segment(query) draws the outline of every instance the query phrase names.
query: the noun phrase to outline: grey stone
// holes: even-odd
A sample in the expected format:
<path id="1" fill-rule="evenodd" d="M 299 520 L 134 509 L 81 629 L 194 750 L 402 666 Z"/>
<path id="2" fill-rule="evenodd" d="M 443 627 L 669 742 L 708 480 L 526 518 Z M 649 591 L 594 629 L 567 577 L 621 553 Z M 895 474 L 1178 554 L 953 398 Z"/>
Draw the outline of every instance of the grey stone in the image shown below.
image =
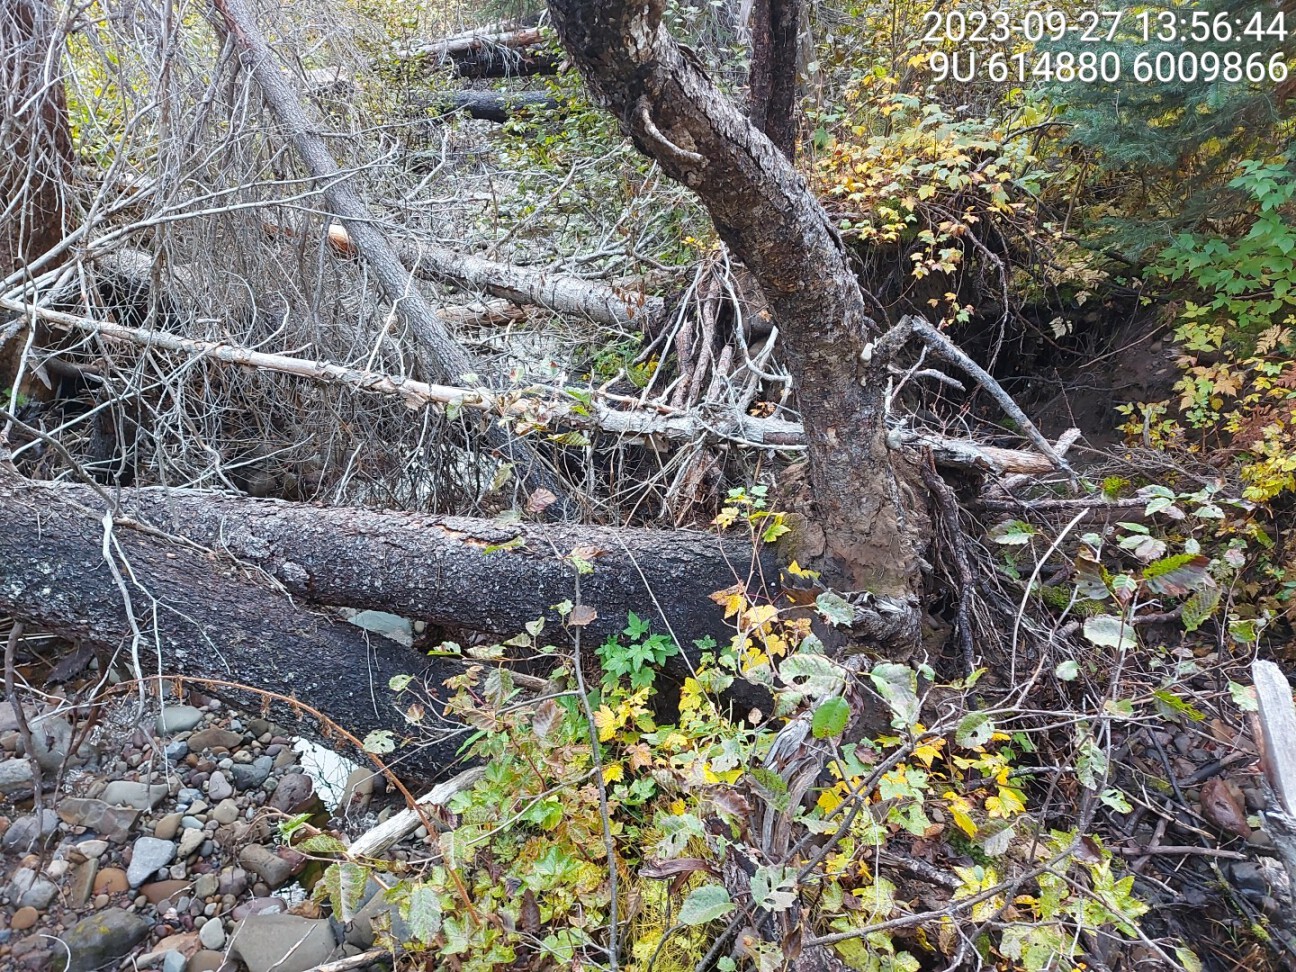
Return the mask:
<path id="1" fill-rule="evenodd" d="M 283 776 L 280 780 L 267 804 L 270 808 L 292 815 L 302 811 L 314 798 L 314 785 L 312 779 L 304 773 L 294 773 Z"/>
<path id="2" fill-rule="evenodd" d="M 44 878 L 36 878 L 29 889 L 18 899 L 17 903 L 20 907 L 29 906 L 35 908 L 39 911 L 44 911 L 54 900 L 58 893 L 57 886 L 52 882 Z"/>
<path id="3" fill-rule="evenodd" d="M 250 764 L 235 763 L 231 770 L 235 786 L 241 791 L 252 790 L 264 783 L 273 768 L 273 758 L 266 756 L 256 757 Z"/>
<path id="4" fill-rule="evenodd" d="M 58 715 L 49 715 L 31 724 L 32 744 L 33 753 L 41 767 L 48 771 L 55 771 L 62 765 L 70 750 L 72 741 L 72 727 L 68 720 Z"/>
<path id="5" fill-rule="evenodd" d="M 203 711 L 188 705 L 167 705 L 159 715 L 156 721 L 156 727 L 159 735 L 171 735 L 191 730 L 202 721 Z"/>
<path id="6" fill-rule="evenodd" d="M 217 894 L 219 890 L 219 878 L 217 874 L 213 873 L 207 873 L 198 876 L 195 880 L 193 892 L 196 899 L 205 899 L 213 896 Z"/>
<path id="7" fill-rule="evenodd" d="M 143 918 L 119 908 L 108 908 L 94 914 L 77 923 L 62 939 L 68 950 L 58 949 L 55 953 L 55 968 L 65 972 L 88 972 L 117 961 L 147 937 L 151 924 Z"/>
<path id="8" fill-rule="evenodd" d="M 99 839 L 91 839 L 82 841 L 74 845 L 76 850 L 88 859 L 99 858 L 108 850 L 108 841 Z"/>
<path id="9" fill-rule="evenodd" d="M 100 800 L 114 806 L 135 808 L 141 810 L 150 810 L 163 800 L 169 793 L 169 787 L 164 784 L 148 784 L 143 782 L 118 780 L 109 783 L 100 794 Z"/>
<path id="10" fill-rule="evenodd" d="M 251 972 L 303 972 L 329 960 L 337 944 L 327 919 L 311 919 L 285 914 L 257 914 L 246 917 L 235 930 L 229 949 L 231 957 L 241 958 Z"/>
<path id="11" fill-rule="evenodd" d="M 42 809 L 39 819 L 34 813 L 16 819 L 0 839 L 0 846 L 5 850 L 24 854 L 34 849 L 40 841 L 54 833 L 58 825 L 59 815 L 50 809 Z"/>
<path id="12" fill-rule="evenodd" d="M 102 800 L 68 797 L 59 801 L 57 811 L 59 816 L 69 825 L 86 827 L 109 840 L 121 842 L 126 839 L 140 814 L 141 810 L 124 807 L 114 807 Z"/>
<path id="13" fill-rule="evenodd" d="M 176 847 L 174 843 L 152 837 L 144 836 L 137 838 L 133 846 L 132 859 L 127 871 L 128 881 L 131 887 L 136 887 L 148 880 L 150 876 L 171 862 L 176 852 Z"/>
<path id="14" fill-rule="evenodd" d="M 274 850 L 261 845 L 249 844 L 240 851 L 238 859 L 240 865 L 263 879 L 270 889 L 278 888 L 290 880 L 295 872 L 294 862 L 278 855 Z"/>
<path id="15" fill-rule="evenodd" d="M 33 788 L 33 771 L 28 760 L 21 758 L 7 758 L 0 761 L 0 793 L 12 800 L 18 799 L 31 793 Z"/>
<path id="16" fill-rule="evenodd" d="M 1248 861 L 1233 862 L 1231 867 L 1233 879 L 1240 889 L 1253 891 L 1262 894 L 1269 894 L 1269 888 L 1261 869 L 1256 863 Z"/>
<path id="17" fill-rule="evenodd" d="M 164 749 L 164 754 L 167 760 L 172 763 L 177 763 L 188 755 L 190 751 L 190 746 L 188 742 L 184 740 L 175 740 L 168 744 Z"/>
<path id="18" fill-rule="evenodd" d="M 239 897 L 248 888 L 248 873 L 242 867 L 226 867 L 221 870 L 219 877 L 219 894 Z"/>
<path id="19" fill-rule="evenodd" d="M 222 922 L 218 919 L 213 919 L 205 923 L 199 931 L 199 939 L 204 948 L 215 950 L 221 949 L 224 945 L 226 937 Z"/>
<path id="20" fill-rule="evenodd" d="M 208 782 L 208 795 L 211 799 L 219 801 L 232 797 L 234 792 L 233 788 L 222 771 L 218 770 L 213 772 Z"/>
<path id="21" fill-rule="evenodd" d="M 202 798 L 202 790 L 190 787 L 183 787 L 177 793 L 176 800 L 178 805 L 185 806 L 189 806 Z"/>
<path id="22" fill-rule="evenodd" d="M 233 799 L 225 798 L 212 811 L 210 815 L 212 819 L 223 825 L 227 825 L 231 824 L 238 819 L 240 812 L 238 805 Z"/>
<path id="23" fill-rule="evenodd" d="M 398 942 L 410 940 L 413 935 L 406 922 L 400 915 L 398 905 L 386 900 L 383 893 L 372 893 L 367 886 L 366 893 L 367 901 L 356 914 L 346 931 L 346 943 L 365 950 L 373 947 L 379 929 Z M 377 890 L 377 885 L 371 879 L 369 883 Z"/>
<path id="24" fill-rule="evenodd" d="M 83 906 L 88 902 L 93 892 L 93 884 L 98 871 L 98 856 L 88 858 L 84 863 L 78 865 L 73 872 L 69 887 L 69 898 L 74 906 Z"/>
<path id="25" fill-rule="evenodd" d="M 176 855 L 178 859 L 184 860 L 196 852 L 205 840 L 205 833 L 199 829 L 186 829 L 181 834 Z"/>
<path id="26" fill-rule="evenodd" d="M 163 959 L 161 967 L 163 972 L 185 972 L 188 961 L 182 952 L 172 949 L 166 952 Z"/>

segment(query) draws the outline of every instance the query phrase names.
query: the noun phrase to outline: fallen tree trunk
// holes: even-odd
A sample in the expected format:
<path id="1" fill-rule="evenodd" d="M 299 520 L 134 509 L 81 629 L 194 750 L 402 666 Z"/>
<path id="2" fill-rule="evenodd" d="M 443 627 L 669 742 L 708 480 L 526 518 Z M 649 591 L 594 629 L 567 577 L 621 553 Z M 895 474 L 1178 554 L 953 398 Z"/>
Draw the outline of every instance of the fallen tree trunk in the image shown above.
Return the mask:
<path id="1" fill-rule="evenodd" d="M 553 55 L 524 49 L 512 49 L 495 46 L 483 46 L 452 57 L 456 76 L 469 79 L 487 79 L 517 77 L 548 76 L 557 74 L 561 60 Z"/>
<path id="2" fill-rule="evenodd" d="M 475 90 L 464 90 L 448 93 L 438 98 L 430 107 L 433 112 L 439 114 L 449 114 L 462 110 L 473 118 L 503 124 L 519 111 L 556 110 L 560 102 L 548 95 L 536 92 L 511 93 Z"/>
<path id="3" fill-rule="evenodd" d="M 376 372 L 363 371 L 323 361 L 257 351 L 227 343 L 192 340 L 163 332 L 149 331 L 37 307 L 0 297 L 0 307 L 89 333 L 127 340 L 142 346 L 163 348 L 251 368 L 259 368 L 327 383 L 343 384 L 362 392 L 401 397 L 410 408 L 449 404 L 561 426 L 591 429 L 630 438 L 658 438 L 669 441 L 696 442 L 710 437 L 756 448 L 792 449 L 805 446 L 804 428 L 798 423 L 774 418 L 760 418 L 732 410 L 719 413 L 708 410 L 647 409 L 629 410 L 612 408 L 592 392 L 589 407 L 580 412 L 572 407 L 574 400 L 557 389 L 531 389 L 515 398 L 498 398 L 484 389 L 432 384 Z M 978 469 L 1000 474 L 1043 475 L 1056 471 L 1056 462 L 1039 452 L 1014 450 L 898 428 L 892 430 L 897 448 L 930 449 L 939 465 Z M 634 404 L 616 395 L 607 398 Z"/>
<path id="4" fill-rule="evenodd" d="M 122 515 L 151 525 L 159 530 L 228 553 L 273 575 L 293 596 L 318 604 L 378 610 L 454 627 L 513 637 L 540 616 L 549 620 L 546 637 L 564 642 L 554 605 L 574 597 L 572 552 L 595 568 L 581 579 L 581 601 L 599 613 L 584 631 L 600 640 L 623 629 L 629 610 L 653 622 L 656 631 L 672 630 L 684 646 L 704 635 L 725 639 L 733 633 L 708 595 L 747 578 L 754 568 L 749 544 L 694 531 L 656 531 L 557 524 L 499 523 L 491 520 L 347 508 L 331 508 L 184 490 L 129 489 L 113 492 Z M 50 504 L 74 502 L 93 509 L 104 505 L 91 487 L 32 483 L 24 490 L 28 497 L 48 497 Z M 27 528 L 24 540 L 12 531 L 0 541 L 0 563 L 28 556 L 40 543 L 34 530 Z M 774 585 L 779 573 L 771 555 L 754 567 Z"/>
<path id="5" fill-rule="evenodd" d="M 69 491 L 24 482 L 11 474 L 0 476 L 0 610 L 81 644 L 118 654 L 118 662 L 131 663 L 130 645 L 143 671 L 228 681 L 296 697 L 362 739 L 372 729 L 389 729 L 400 739 L 408 729 L 386 684 L 393 675 L 412 674 L 436 691 L 445 679 L 463 671 L 457 660 L 423 656 L 325 614 L 302 609 L 250 573 L 183 543 L 173 543 L 121 524 L 113 528 L 115 563 L 131 600 L 129 615 L 122 589 L 104 557 L 106 532 L 97 512 L 105 508 L 101 498 L 91 490 Z M 422 738 L 419 748 L 402 747 L 392 757 L 402 775 L 429 782 L 452 773 L 462 736 L 441 735 Z M 279 705 L 275 717 L 322 739 L 328 732 Z M 252 694 L 221 692 L 257 712 L 263 699 Z M 433 697 L 424 701 L 430 715 L 441 711 Z"/>

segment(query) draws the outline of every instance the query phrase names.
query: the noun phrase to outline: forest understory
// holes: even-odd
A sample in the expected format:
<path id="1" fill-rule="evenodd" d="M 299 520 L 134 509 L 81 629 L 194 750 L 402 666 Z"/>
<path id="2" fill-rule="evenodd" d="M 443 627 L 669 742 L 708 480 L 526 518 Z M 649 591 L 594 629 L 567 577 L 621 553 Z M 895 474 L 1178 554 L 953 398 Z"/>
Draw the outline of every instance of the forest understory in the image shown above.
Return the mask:
<path id="1" fill-rule="evenodd" d="M 1191 3 L 1211 33 L 1203 48 L 1263 66 L 1264 78 L 1083 82 L 1058 72 L 964 85 L 942 70 L 961 46 L 922 5 L 759 0 L 509 3 L 203 0 L 0 1 L 0 625 L 7 701 L 0 722 L 0 962 L 22 968 L 590 970 L 1275 970 L 1296 965 L 1296 715 L 1290 691 L 1296 575 L 1290 530 L 1296 486 L 1296 181 L 1286 34 L 1292 3 Z M 1103 42 L 1130 65 L 1183 44 L 1141 34 L 1131 14 Z M 355 760 L 340 797 L 306 769 L 307 741 Z M 1056 66 L 1084 51 L 1065 33 L 1003 47 Z"/>

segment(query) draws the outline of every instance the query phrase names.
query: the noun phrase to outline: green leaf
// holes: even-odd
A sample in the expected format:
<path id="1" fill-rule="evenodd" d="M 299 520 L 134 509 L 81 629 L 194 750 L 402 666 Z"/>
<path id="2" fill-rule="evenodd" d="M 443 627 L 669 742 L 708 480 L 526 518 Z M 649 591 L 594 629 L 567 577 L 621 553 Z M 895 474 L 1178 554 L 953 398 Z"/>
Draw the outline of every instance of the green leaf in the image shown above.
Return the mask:
<path id="1" fill-rule="evenodd" d="M 718 884 L 709 884 L 694 889 L 680 907 L 678 918 L 679 922 L 686 925 L 694 926 L 708 923 L 733 911 L 735 907 L 726 888 Z"/>
<path id="2" fill-rule="evenodd" d="M 1175 947 L 1175 954 L 1176 959 L 1183 967 L 1186 972 L 1203 972 L 1203 964 L 1197 955 L 1191 950 L 1185 947 Z"/>
<path id="3" fill-rule="evenodd" d="M 368 870 L 360 865 L 350 862 L 341 862 L 330 865 L 325 871 L 320 883 L 331 906 L 334 916 L 344 924 L 353 920 L 362 906 L 368 878 Z"/>
<path id="4" fill-rule="evenodd" d="M 442 913 L 439 894 L 432 885 L 420 883 L 411 887 L 408 895 L 401 905 L 401 913 L 406 920 L 415 939 L 425 945 L 430 945 L 442 926 Z"/>
<path id="5" fill-rule="evenodd" d="M 1150 564 L 1143 570 L 1143 583 L 1152 593 L 1176 596 L 1182 596 L 1208 583 L 1210 579 L 1207 570 L 1209 560 L 1204 556 L 1184 553 L 1167 556 Z"/>
<path id="6" fill-rule="evenodd" d="M 1213 615 L 1221 599 L 1221 592 L 1215 585 L 1201 587 L 1195 591 L 1184 601 L 1181 616 L 1181 620 L 1187 632 L 1194 632 L 1208 619 Z"/>
<path id="7" fill-rule="evenodd" d="M 758 795 L 773 807 L 777 811 L 786 810 L 789 802 L 787 782 L 777 773 L 766 767 L 753 767 L 747 771 L 754 784 Z"/>
<path id="8" fill-rule="evenodd" d="M 1169 691 L 1164 689 L 1154 691 L 1153 696 L 1161 706 L 1166 716 L 1183 715 L 1193 721 L 1201 721 L 1206 718 L 1205 714 Z"/>
<path id="9" fill-rule="evenodd" d="M 825 591 L 818 595 L 815 602 L 816 609 L 827 621 L 835 626 L 850 626 L 854 621 L 855 612 L 853 606 L 839 595 L 830 591 Z"/>
<path id="10" fill-rule="evenodd" d="M 986 713 L 979 712 L 972 712 L 965 716 L 958 725 L 955 732 L 955 743 L 962 747 L 974 749 L 984 745 L 990 740 L 995 730 L 995 725 Z"/>
<path id="11" fill-rule="evenodd" d="M 363 751 L 376 755 L 383 755 L 394 751 L 396 744 L 393 732 L 389 730 L 374 730 L 365 737 L 362 743 Z"/>
<path id="12" fill-rule="evenodd" d="M 812 721 L 812 732 L 815 738 L 821 739 L 839 736 L 844 732 L 851 715 L 851 707 L 843 698 L 836 696 L 825 699 L 815 710 Z"/>
<path id="13" fill-rule="evenodd" d="M 339 855 L 347 853 L 347 845 L 333 835 L 324 833 L 316 833 L 295 845 L 295 849 L 307 854 L 328 855 Z"/>
<path id="14" fill-rule="evenodd" d="M 897 728 L 908 728 L 918 721 L 920 702 L 916 694 L 917 675 L 909 666 L 893 663 L 879 663 L 870 671 L 870 678 L 879 694 L 887 702 L 895 717 L 891 724 Z"/>
<path id="15" fill-rule="evenodd" d="M 1102 790 L 1099 796 L 1102 803 L 1121 813 L 1130 813 L 1134 810 L 1132 805 L 1121 790 L 1113 787 Z"/>
<path id="16" fill-rule="evenodd" d="M 1231 620 L 1228 624 L 1228 630 L 1231 637 L 1238 642 L 1247 643 L 1252 643 L 1258 640 L 1259 634 L 1259 629 L 1254 619 L 1247 619 L 1243 620 Z"/>
<path id="17" fill-rule="evenodd" d="M 1096 645 L 1121 649 L 1128 649 L 1137 645 L 1132 627 L 1121 618 L 1116 616 L 1104 614 L 1092 616 L 1085 621 L 1083 633 L 1087 640 Z"/>
<path id="18" fill-rule="evenodd" d="M 389 680 L 389 689 L 398 693 L 404 691 L 413 680 L 413 677 L 409 675 L 394 675 Z"/>
<path id="19" fill-rule="evenodd" d="M 1012 520 L 995 525 L 989 532 L 988 536 L 997 543 L 1005 545 L 1026 545 L 1037 532 L 1032 525 L 1020 520 Z"/>
<path id="20" fill-rule="evenodd" d="M 1078 676 L 1079 671 L 1077 661 L 1068 659 L 1058 664 L 1055 669 L 1055 677 L 1063 681 L 1074 681 Z"/>
<path id="21" fill-rule="evenodd" d="M 1240 684 L 1230 680 L 1228 686 L 1232 700 L 1242 712 L 1258 712 L 1258 704 L 1254 687 Z"/>
<path id="22" fill-rule="evenodd" d="M 795 691 L 818 699 L 841 694 L 845 681 L 845 670 L 825 656 L 817 654 L 793 654 L 779 663 L 778 672 L 779 679 Z"/>
<path id="23" fill-rule="evenodd" d="M 783 865 L 763 865 L 758 867 L 750 882 L 752 901 L 756 906 L 772 912 L 780 912 L 789 909 L 796 901 L 796 869 Z"/>

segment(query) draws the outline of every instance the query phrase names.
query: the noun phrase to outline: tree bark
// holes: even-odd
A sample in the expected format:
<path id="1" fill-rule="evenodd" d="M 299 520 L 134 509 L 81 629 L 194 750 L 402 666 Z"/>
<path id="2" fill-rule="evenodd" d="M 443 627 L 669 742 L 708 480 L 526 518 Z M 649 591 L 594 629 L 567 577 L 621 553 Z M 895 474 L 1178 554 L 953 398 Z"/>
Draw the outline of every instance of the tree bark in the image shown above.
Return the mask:
<path id="1" fill-rule="evenodd" d="M 754 126 L 760 130 L 791 160 L 795 157 L 797 127 L 796 114 L 798 38 L 801 0 L 754 0 L 750 23 L 752 53 L 749 77 L 749 116 Z"/>
<path id="2" fill-rule="evenodd" d="M 61 69 L 62 37 L 56 33 L 56 17 L 44 0 L 8 0 L 0 4 L 0 97 L 4 98 L 0 121 L 0 221 L 0 280 L 8 277 L 44 255 L 62 240 L 69 223 L 65 192 L 72 165 L 72 146 Z M 0 390 L 13 387 L 24 342 L 14 338 L 0 347 Z M 30 391 L 32 386 L 25 381 L 21 391 Z"/>
<path id="3" fill-rule="evenodd" d="M 564 641 L 554 606 L 574 596 L 572 551 L 595 568 L 581 579 L 582 601 L 599 612 L 585 634 L 600 640 L 623 629 L 629 610 L 653 622 L 654 631 L 673 631 L 688 648 L 689 640 L 709 635 L 721 641 L 734 633 L 709 595 L 754 575 L 774 588 L 779 576 L 772 554 L 754 562 L 750 544 L 692 531 L 656 531 L 557 524 L 499 523 L 491 520 L 308 505 L 172 489 L 128 489 L 113 492 L 122 516 L 155 526 L 159 531 L 228 553 L 271 574 L 293 596 L 316 604 L 379 610 L 453 627 L 513 637 L 540 616 L 549 620 L 545 636 Z M 90 487 L 31 483 L 22 492 L 30 506 L 66 509 L 70 501 L 95 510 L 104 504 Z M 30 517 L 0 535 L 0 563 L 30 572 L 31 551 L 41 549 L 42 539 Z M 16 600 L 6 605 L 0 580 L 0 608 L 45 624 L 51 616 L 28 614 L 35 605 Z"/>
<path id="4" fill-rule="evenodd" d="M 543 93 L 533 92 L 510 93 L 506 92 L 471 90 L 464 90 L 441 95 L 431 107 L 434 112 L 448 114 L 458 111 L 463 111 L 473 118 L 502 124 L 508 121 L 516 112 L 526 110 L 539 110 L 552 111 L 559 107 L 557 100 Z"/>
<path id="5" fill-rule="evenodd" d="M 654 158 L 671 177 L 693 189 L 708 209 L 719 234 L 755 276 L 781 329 L 780 343 L 805 424 L 815 519 L 823 533 L 823 559 L 830 579 L 838 585 L 908 598 L 918 586 L 918 546 L 924 535 L 922 504 L 893 464 L 885 435 L 886 385 L 884 356 L 869 353 L 881 329 L 870 317 L 844 245 L 830 219 L 786 157 L 714 86 L 699 63 L 672 40 L 662 23 L 663 0 L 550 0 L 550 9 L 562 43 L 601 103 L 614 113 L 641 151 Z"/>
<path id="6" fill-rule="evenodd" d="M 225 560 L 120 524 L 112 531 L 118 547 L 113 554 L 130 596 L 134 623 L 141 635 L 136 652 L 143 670 L 229 681 L 297 697 L 361 738 L 376 728 L 419 736 L 419 747 L 403 746 L 393 756 L 402 775 L 428 782 L 452 773 L 461 737 L 428 735 L 407 727 L 387 683 L 394 674 L 414 675 L 432 691 L 424 700 L 429 716 L 440 712 L 436 697 L 445 679 L 464 670 L 454 659 L 423 656 L 335 618 L 298 607 L 257 577 Z M 104 557 L 103 500 L 90 490 L 69 492 L 0 475 L 0 611 L 25 619 L 63 637 L 117 655 L 118 663 L 129 663 L 134 631 L 121 590 Z M 319 727 L 279 706 L 278 717 L 308 735 L 323 736 Z M 255 713 L 262 700 L 253 694 L 224 692 Z"/>

